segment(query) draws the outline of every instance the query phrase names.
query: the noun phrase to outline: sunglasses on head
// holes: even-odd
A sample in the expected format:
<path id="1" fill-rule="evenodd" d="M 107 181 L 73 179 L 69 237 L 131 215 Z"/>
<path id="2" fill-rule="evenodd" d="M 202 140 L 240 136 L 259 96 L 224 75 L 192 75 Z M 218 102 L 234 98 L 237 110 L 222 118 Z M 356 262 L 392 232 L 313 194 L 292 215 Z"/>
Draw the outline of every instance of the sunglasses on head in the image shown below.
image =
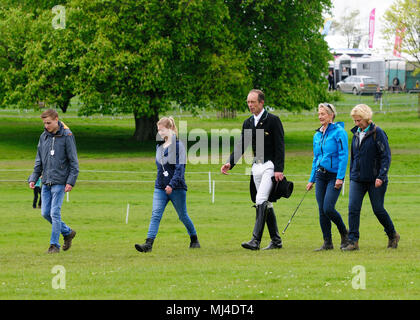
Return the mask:
<path id="1" fill-rule="evenodd" d="M 333 112 L 334 112 L 332 106 L 328 103 L 324 102 L 323 105 L 328 108 Z"/>

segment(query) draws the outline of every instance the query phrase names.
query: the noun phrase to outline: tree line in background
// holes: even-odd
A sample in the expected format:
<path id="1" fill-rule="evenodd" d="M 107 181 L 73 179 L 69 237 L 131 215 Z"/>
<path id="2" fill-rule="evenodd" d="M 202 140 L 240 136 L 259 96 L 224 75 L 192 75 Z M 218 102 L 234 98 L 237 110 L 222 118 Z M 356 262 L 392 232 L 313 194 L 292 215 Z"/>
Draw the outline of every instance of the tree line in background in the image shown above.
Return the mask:
<path id="1" fill-rule="evenodd" d="M 63 0 L 58 3 L 66 10 L 61 12 L 53 11 L 58 1 L 0 0 L 0 107 L 36 108 L 40 105 L 54 106 L 66 112 L 72 98 L 78 96 L 81 102 L 79 115 L 133 113 L 136 125 L 134 136 L 138 141 L 155 140 L 155 124 L 160 114 L 168 110 L 175 104 L 181 105 L 184 110 L 195 112 L 202 108 L 237 111 L 246 110 L 246 95 L 251 88 L 260 88 L 266 92 L 266 104 L 274 108 L 293 110 L 309 109 L 327 99 L 325 72 L 332 57 L 319 30 L 323 23 L 322 13 L 331 8 L 330 0 L 283 1 L 273 0 Z"/>
<path id="2" fill-rule="evenodd" d="M 394 47 L 396 36 L 402 37 L 401 48 L 397 48 L 409 57 L 408 59 L 414 64 L 418 72 L 420 72 L 420 0 L 394 0 L 393 4 L 385 11 L 384 16 L 380 18 L 384 23 L 384 27 L 382 31 L 386 40 L 388 41 L 390 48 Z M 333 20 L 331 25 L 331 29 L 344 36 L 347 43 L 347 48 L 359 48 L 362 38 L 368 36 L 368 30 L 364 28 L 359 16 L 361 12 L 357 9 L 353 10 L 346 8 L 343 15 Z"/>
<path id="3" fill-rule="evenodd" d="M 401 51 L 409 56 L 415 64 L 417 73 L 420 72 L 420 0 L 395 0 L 393 4 L 386 11 L 384 17 L 385 24 L 384 31 L 387 40 L 391 43 L 393 43 L 395 36 L 397 30 L 403 31 L 401 36 L 403 37 L 401 47 Z"/>

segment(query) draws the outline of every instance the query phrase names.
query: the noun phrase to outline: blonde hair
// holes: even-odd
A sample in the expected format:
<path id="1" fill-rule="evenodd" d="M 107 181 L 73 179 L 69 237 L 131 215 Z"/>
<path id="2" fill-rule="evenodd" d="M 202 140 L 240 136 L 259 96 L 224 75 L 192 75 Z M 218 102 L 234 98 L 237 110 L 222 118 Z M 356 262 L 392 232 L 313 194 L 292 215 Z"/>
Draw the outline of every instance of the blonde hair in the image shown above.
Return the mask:
<path id="1" fill-rule="evenodd" d="M 364 104 L 361 104 L 357 105 L 351 110 L 350 115 L 353 119 L 355 115 L 356 116 L 360 116 L 363 120 L 367 120 L 369 124 L 370 123 L 372 122 L 372 117 L 373 113 L 371 109 L 368 105 Z"/>
<path id="2" fill-rule="evenodd" d="M 337 114 L 336 110 L 334 106 L 334 105 L 324 102 L 326 103 L 321 103 L 318 105 L 318 109 L 321 108 L 323 108 L 329 115 L 333 115 L 333 120 L 334 120 Z"/>
<path id="3" fill-rule="evenodd" d="M 161 125 L 168 129 L 172 130 L 175 134 L 177 137 L 178 135 L 178 131 L 174 120 L 173 117 L 163 117 L 157 122 L 157 126 Z"/>

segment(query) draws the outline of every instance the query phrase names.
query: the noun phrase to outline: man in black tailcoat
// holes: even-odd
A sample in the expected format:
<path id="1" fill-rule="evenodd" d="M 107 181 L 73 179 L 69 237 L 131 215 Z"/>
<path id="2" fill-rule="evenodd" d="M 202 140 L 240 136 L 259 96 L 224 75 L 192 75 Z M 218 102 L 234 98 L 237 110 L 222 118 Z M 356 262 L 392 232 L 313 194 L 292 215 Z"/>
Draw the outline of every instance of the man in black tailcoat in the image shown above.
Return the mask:
<path id="1" fill-rule="evenodd" d="M 255 200 L 256 206 L 256 219 L 252 237 L 250 241 L 242 243 L 242 247 L 251 250 L 259 250 L 265 223 L 266 221 L 271 239 L 270 244 L 265 249 L 277 249 L 282 248 L 282 240 L 279 234 L 275 215 L 272 204 L 269 200 L 270 195 L 273 185 L 273 180 L 277 181 L 281 181 L 285 178 L 283 173 L 285 156 L 284 147 L 284 133 L 282 124 L 278 116 L 269 113 L 264 108 L 264 102 L 265 98 L 264 94 L 261 90 L 254 89 L 249 92 L 247 102 L 250 112 L 254 115 L 244 121 L 241 134 L 241 140 L 235 147 L 228 162 L 221 167 L 221 173 L 226 174 L 234 167 L 250 143 L 252 144 L 252 150 L 254 158 L 252 167 L 251 184 L 251 190 L 256 190 Z"/>

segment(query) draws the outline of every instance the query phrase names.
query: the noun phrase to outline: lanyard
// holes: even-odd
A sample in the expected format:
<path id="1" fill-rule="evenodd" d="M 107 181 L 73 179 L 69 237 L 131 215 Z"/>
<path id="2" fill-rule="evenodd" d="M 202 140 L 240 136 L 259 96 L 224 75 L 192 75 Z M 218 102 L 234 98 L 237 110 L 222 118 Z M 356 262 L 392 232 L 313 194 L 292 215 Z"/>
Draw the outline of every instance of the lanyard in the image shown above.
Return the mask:
<path id="1" fill-rule="evenodd" d="M 164 155 L 165 149 L 163 146 L 163 145 L 162 143 L 162 148 L 161 152 L 160 161 L 163 171 L 163 175 L 166 177 L 168 177 L 169 174 L 165 169 L 163 162 Z"/>
<path id="2" fill-rule="evenodd" d="M 54 156 L 55 152 L 54 147 L 55 141 L 55 137 L 53 137 L 51 150 L 50 151 L 50 155 L 53 156 Z"/>

